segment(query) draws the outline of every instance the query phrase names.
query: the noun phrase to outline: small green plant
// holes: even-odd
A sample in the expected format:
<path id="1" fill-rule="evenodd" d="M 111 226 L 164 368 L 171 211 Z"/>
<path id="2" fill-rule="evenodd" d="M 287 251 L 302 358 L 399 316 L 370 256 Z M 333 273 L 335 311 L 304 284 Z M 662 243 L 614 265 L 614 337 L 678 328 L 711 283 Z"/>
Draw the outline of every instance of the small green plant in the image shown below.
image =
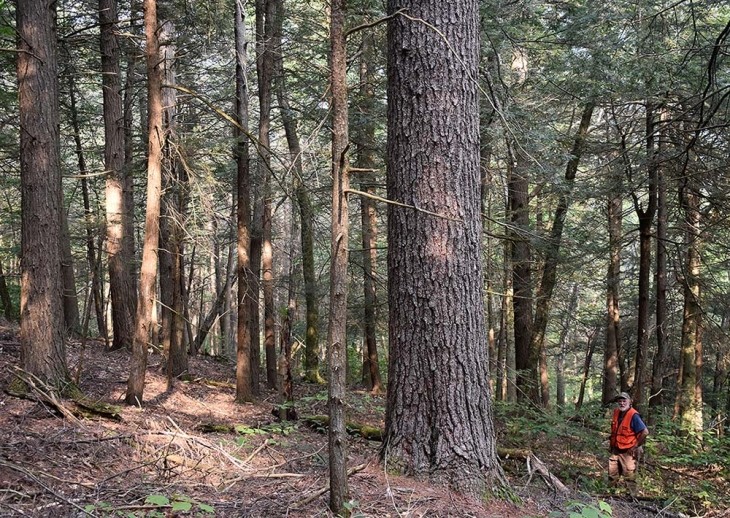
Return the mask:
<path id="1" fill-rule="evenodd" d="M 568 503 L 566 512 L 558 511 L 551 512 L 549 516 L 553 518 L 559 518 L 563 517 L 572 518 L 612 518 L 612 509 L 610 505 L 604 501 L 600 500 L 596 505 L 575 501 Z"/>

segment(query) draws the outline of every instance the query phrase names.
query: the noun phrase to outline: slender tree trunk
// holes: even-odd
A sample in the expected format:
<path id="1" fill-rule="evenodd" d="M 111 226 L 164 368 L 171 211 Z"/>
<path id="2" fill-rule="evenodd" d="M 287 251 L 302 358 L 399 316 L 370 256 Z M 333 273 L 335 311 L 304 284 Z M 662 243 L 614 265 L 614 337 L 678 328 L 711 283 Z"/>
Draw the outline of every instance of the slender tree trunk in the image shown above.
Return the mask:
<path id="1" fill-rule="evenodd" d="M 584 107 L 580 123 L 574 141 L 570 159 L 567 164 L 565 174 L 565 183 L 562 187 L 554 217 L 544 263 L 541 281 L 536 294 L 535 317 L 533 325 L 530 347 L 530 365 L 537 363 L 538 359 L 545 357 L 545 336 L 553 293 L 556 283 L 560 249 L 565 221 L 569 207 L 573 184 L 577 173 L 579 163 L 583 153 L 593 111 L 595 105 L 591 102 Z M 549 389 L 547 375 L 547 368 L 540 362 L 539 378 L 535 380 L 540 388 L 540 397 L 534 400 L 546 408 L 549 404 Z"/>
<path id="2" fill-rule="evenodd" d="M 389 468 L 447 483 L 465 494 L 482 496 L 505 482 L 497 460 L 492 413 L 484 308 L 481 239 L 479 148 L 479 108 L 477 92 L 479 5 L 475 0 L 441 1 L 389 1 L 389 14 L 405 8 L 410 17 L 395 16 L 388 21 L 388 199 L 413 207 L 388 206 L 389 337 L 390 357 L 385 434 L 381 456 Z M 429 25 L 409 19 L 428 20 Z"/>
<path id="3" fill-rule="evenodd" d="M 277 97 L 281 111 L 282 123 L 284 127 L 289 153 L 293 161 L 293 188 L 300 217 L 303 279 L 304 285 L 306 330 L 305 338 L 304 368 L 306 381 L 313 383 L 323 383 L 319 370 L 319 310 L 314 252 L 314 213 L 310 197 L 303 180 L 302 151 L 298 134 L 297 123 L 289 103 L 281 53 L 276 53 L 276 59 Z M 283 16 L 283 7 L 277 11 L 277 24 L 281 24 Z M 277 29 L 275 34 L 281 34 L 281 30 Z M 277 41 L 274 45 L 281 46 Z"/>
<path id="4" fill-rule="evenodd" d="M 3 271 L 2 264 L 0 261 L 0 303 L 2 303 L 5 318 L 9 321 L 13 319 L 13 307 L 11 298 L 8 289 L 4 272 Z"/>
<path id="5" fill-rule="evenodd" d="M 514 333 L 517 379 L 517 398 L 521 401 L 530 399 L 530 395 L 536 393 L 537 357 L 529 355 L 532 332 L 532 259 L 529 240 L 529 184 L 526 175 L 526 158 L 519 151 L 516 162 L 511 166 L 508 180 L 510 215 L 512 225 L 511 237 L 513 293 Z"/>
<path id="6" fill-rule="evenodd" d="M 646 364 L 649 338 L 649 297 L 650 287 L 652 227 L 657 205 L 657 167 L 654 159 L 655 149 L 654 126 L 654 108 L 651 103 L 647 103 L 646 110 L 646 131 L 648 198 L 646 209 L 641 208 L 637 194 L 633 194 L 635 210 L 639 220 L 639 232 L 640 236 L 639 253 L 639 300 L 637 318 L 637 341 L 635 361 L 634 384 L 632 388 L 632 394 L 635 406 L 643 402 Z"/>
<path id="7" fill-rule="evenodd" d="M 604 351 L 602 393 L 602 405 L 609 405 L 618 394 L 617 385 L 617 377 L 619 373 L 619 367 L 622 367 L 622 345 L 620 321 L 619 296 L 621 265 L 622 222 L 623 214 L 622 199 L 620 186 L 616 186 L 615 191 L 610 194 L 607 207 L 608 211 L 609 259 L 606 281 L 607 320 L 606 343 Z M 627 387 L 623 368 L 621 368 L 621 387 L 624 391 Z"/>
<path id="8" fill-rule="evenodd" d="M 163 126 L 165 130 L 165 144 L 163 150 L 163 176 L 168 178 L 162 205 L 167 207 L 167 225 L 169 229 L 169 238 L 167 252 L 170 259 L 168 283 L 170 287 L 170 297 L 167 327 L 169 342 L 166 370 L 169 388 L 175 379 L 188 371 L 188 357 L 185 336 L 185 308 L 183 295 L 185 283 L 183 267 L 183 246 L 187 199 L 187 173 L 178 159 L 178 151 L 176 147 L 179 140 L 177 134 L 177 97 L 175 88 L 166 88 L 162 91 L 163 109 Z M 175 27 L 169 19 L 162 24 L 160 36 L 165 45 L 162 49 L 164 84 L 175 85 Z M 161 276 L 160 287 L 162 291 L 163 280 Z"/>
<path id="9" fill-rule="evenodd" d="M 245 34 L 244 12 L 242 2 L 236 2 L 234 27 L 236 54 L 236 118 L 238 125 L 235 131 L 237 142 L 235 151 L 237 166 L 237 275 L 238 283 L 237 300 L 238 306 L 236 368 L 236 403 L 243 403 L 253 400 L 253 379 L 254 371 L 251 360 L 251 351 L 253 346 L 252 327 L 253 312 L 257 310 L 257 281 L 254 277 L 251 267 L 251 184 L 249 160 L 249 146 L 246 133 L 248 132 L 248 91 L 246 78 L 247 60 L 247 45 Z"/>
<path id="10" fill-rule="evenodd" d="M 663 401 L 662 388 L 666 370 L 667 344 L 667 253 L 667 236 L 668 220 L 667 189 L 663 166 L 659 162 L 655 166 L 657 170 L 657 233 L 655 282 L 656 286 L 656 336 L 657 346 L 652 365 L 652 379 L 649 405 L 652 411 L 662 406 Z M 660 135 L 657 155 L 653 160 L 657 162 L 663 160 L 663 141 L 664 127 L 659 130 Z M 666 112 L 663 108 L 660 113 L 660 122 L 663 126 L 666 117 Z M 652 412 L 649 417 L 653 420 L 656 412 Z"/>
<path id="11" fill-rule="evenodd" d="M 95 241 L 95 230 L 99 230 L 95 220 L 94 212 L 91 206 L 90 195 L 87 174 L 86 162 L 82 147 L 80 127 L 78 119 L 78 112 L 76 106 L 76 87 L 73 73 L 69 75 L 68 83 L 71 117 L 71 122 L 74 134 L 74 141 L 78 164 L 79 172 L 81 176 L 82 197 L 84 206 L 86 243 L 86 257 L 91 279 L 91 288 L 92 302 L 94 306 L 98 331 L 105 341 L 108 340 L 103 305 L 103 301 Z"/>
<path id="12" fill-rule="evenodd" d="M 135 331 L 130 371 L 125 402 L 130 405 L 141 405 L 143 399 L 144 383 L 147 365 L 148 345 L 153 332 L 152 319 L 157 273 L 157 255 L 159 239 L 160 207 L 162 174 L 161 169 L 164 134 L 162 110 L 162 61 L 159 49 L 156 0 L 144 0 L 144 12 L 146 43 L 146 56 L 148 83 L 148 125 L 147 200 L 144 241 L 139 286 L 139 296 L 135 322 Z"/>
<path id="13" fill-rule="evenodd" d="M 56 36 L 56 4 L 52 2 L 18 2 L 16 10 L 16 27 L 18 34 L 18 53 L 16 58 L 18 86 L 20 138 L 21 205 L 21 286 L 20 327 L 21 364 L 23 369 L 59 389 L 69 378 L 63 332 L 64 325 L 61 274 L 61 231 L 62 194 L 61 183 Z"/>
<path id="14" fill-rule="evenodd" d="M 580 385 L 578 398 L 576 404 L 576 411 L 580 410 L 584 401 L 586 384 L 589 378 L 591 364 L 596 344 L 596 338 L 598 334 L 598 329 L 592 331 L 588 338 L 588 344 L 581 381 Z"/>
<path id="15" fill-rule="evenodd" d="M 377 215 L 375 201 L 364 195 L 360 200 L 361 212 L 361 230 L 364 302 L 364 317 L 363 324 L 365 344 L 362 379 L 366 388 L 377 394 L 382 390 L 376 334 L 377 282 Z M 353 140 L 357 157 L 355 167 L 360 173 L 359 189 L 368 194 L 374 194 L 375 190 L 372 178 L 375 174 L 375 159 L 376 145 L 375 141 L 374 80 L 371 65 L 374 58 L 372 35 L 364 32 L 361 46 L 360 65 L 360 85 L 357 106 L 359 124 L 354 127 Z"/>
<path id="16" fill-rule="evenodd" d="M 106 228 L 110 294 L 112 309 L 112 326 L 113 336 L 112 349 L 131 349 L 134 335 L 134 321 L 137 302 L 133 268 L 134 260 L 134 243 L 132 219 L 132 180 L 127 164 L 131 162 L 131 134 L 127 138 L 125 124 L 129 124 L 131 133 L 131 93 L 133 64 L 128 70 L 126 95 L 130 95 L 128 110 L 124 106 L 121 91 L 120 64 L 120 50 L 117 38 L 117 0 L 99 0 L 99 17 L 101 29 L 101 53 L 105 144 L 104 149 L 105 168 L 108 172 L 106 178 Z"/>
<path id="17" fill-rule="evenodd" d="M 78 336 L 81 330 L 81 326 L 76 288 L 73 257 L 71 249 L 70 236 L 68 225 L 68 219 L 64 208 L 62 206 L 61 215 L 61 251 L 62 255 L 61 270 L 63 289 L 63 300 L 65 331 L 68 336 Z"/>
<path id="18" fill-rule="evenodd" d="M 271 91 L 274 62 L 273 34 L 277 3 L 273 0 L 256 0 L 256 25 L 258 93 L 259 99 L 259 125 L 258 142 L 259 146 L 258 175 L 262 182 L 263 207 L 261 228 L 262 232 L 261 266 L 264 309 L 264 345 L 267 383 L 270 388 L 276 388 L 277 376 L 273 267 L 272 224 L 271 164 L 270 135 L 272 91 Z"/>
<path id="19" fill-rule="evenodd" d="M 330 85 L 332 108 L 332 138 L 331 161 L 333 188 L 332 193 L 330 292 L 330 314 L 328 330 L 328 407 L 330 422 L 328 441 L 330 480 L 330 510 L 338 515 L 345 512 L 344 504 L 348 501 L 347 461 L 347 439 L 345 414 L 347 347 L 346 333 L 347 320 L 349 217 L 347 194 L 349 187 L 349 166 L 347 156 L 348 140 L 348 116 L 346 75 L 347 65 L 345 30 L 345 0 L 333 0 L 331 4 L 330 21 Z"/>
<path id="20" fill-rule="evenodd" d="M 572 326 L 578 305 L 579 285 L 575 284 L 572 289 L 570 301 L 565 316 L 563 320 L 558 344 L 560 349 L 558 360 L 556 364 L 556 376 L 557 394 L 556 401 L 558 407 L 564 408 L 566 403 L 565 394 L 565 359 L 568 348 L 568 338 L 569 332 Z"/>

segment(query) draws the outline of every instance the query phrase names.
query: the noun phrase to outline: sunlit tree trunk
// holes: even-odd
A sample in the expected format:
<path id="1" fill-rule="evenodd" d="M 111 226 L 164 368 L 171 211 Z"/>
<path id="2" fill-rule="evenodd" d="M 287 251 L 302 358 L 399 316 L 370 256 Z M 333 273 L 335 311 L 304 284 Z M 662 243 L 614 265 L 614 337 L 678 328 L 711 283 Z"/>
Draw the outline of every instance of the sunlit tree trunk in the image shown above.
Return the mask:
<path id="1" fill-rule="evenodd" d="M 143 250 L 139 284 L 139 296 L 135 321 L 135 330 L 130 371 L 125 402 L 130 405 L 138 405 L 142 404 L 149 342 L 152 334 L 152 317 L 157 275 L 161 189 L 161 165 L 164 134 L 162 111 L 162 61 L 159 50 L 157 14 L 156 0 L 144 0 L 144 14 L 148 87 L 148 149 L 147 172 L 147 201 Z"/>
<path id="2" fill-rule="evenodd" d="M 18 39 L 17 68 L 20 138 L 21 203 L 21 279 L 20 330 L 21 364 L 23 369 L 58 389 L 69 379 L 65 353 L 61 268 L 61 224 L 62 198 L 61 181 L 56 38 L 56 4 L 52 2 L 36 2 L 25 1 L 17 3 L 16 16 Z"/>
<path id="3" fill-rule="evenodd" d="M 330 310 L 327 340 L 328 350 L 328 408 L 330 423 L 328 438 L 330 481 L 330 510 L 336 514 L 343 514 L 348 497 L 347 462 L 347 439 L 345 413 L 347 353 L 346 348 L 348 277 L 349 216 L 347 194 L 349 187 L 349 167 L 347 155 L 348 141 L 348 115 L 346 74 L 347 70 L 347 61 L 345 33 L 345 0 L 332 0 L 330 15 L 330 86 L 332 109 L 332 144 L 331 148 L 332 192 L 330 294 Z"/>
<path id="4" fill-rule="evenodd" d="M 117 0 L 99 0 L 99 17 L 100 21 L 102 76 L 105 142 L 104 151 L 105 168 L 108 172 L 106 178 L 106 245 L 108 257 L 109 283 L 112 312 L 113 349 L 131 349 L 134 335 L 134 321 L 137 302 L 133 268 L 134 260 L 134 241 L 132 223 L 132 207 L 131 174 L 127 166 L 131 161 L 131 134 L 125 137 L 125 123 L 129 124 L 131 133 L 131 87 L 133 74 L 128 70 L 126 95 L 130 95 L 128 111 L 124 106 L 121 92 L 120 51 L 117 35 Z"/>
<path id="5" fill-rule="evenodd" d="M 381 455 L 389 468 L 443 482 L 465 493 L 482 496 L 505 481 L 497 460 L 489 383 L 487 340 L 485 325 L 481 239 L 479 148 L 479 108 L 477 95 L 479 4 L 474 0 L 445 1 L 429 0 L 419 2 L 390 0 L 387 7 L 391 14 L 405 8 L 410 17 L 394 16 L 388 23 L 388 198 L 409 207 L 388 205 L 389 330 L 390 358 L 385 434 Z M 427 20 L 429 25 L 410 19 Z"/>
<path id="6" fill-rule="evenodd" d="M 700 440 L 703 427 L 703 414 L 702 410 L 703 400 L 702 375 L 703 352 L 702 339 L 702 315 L 700 281 L 700 249 L 701 229 L 700 194 L 691 175 L 686 175 L 680 182 L 679 190 L 684 220 L 685 268 L 683 280 L 684 292 L 684 304 L 680 354 L 680 365 L 676 409 L 680 424 L 685 432 Z"/>

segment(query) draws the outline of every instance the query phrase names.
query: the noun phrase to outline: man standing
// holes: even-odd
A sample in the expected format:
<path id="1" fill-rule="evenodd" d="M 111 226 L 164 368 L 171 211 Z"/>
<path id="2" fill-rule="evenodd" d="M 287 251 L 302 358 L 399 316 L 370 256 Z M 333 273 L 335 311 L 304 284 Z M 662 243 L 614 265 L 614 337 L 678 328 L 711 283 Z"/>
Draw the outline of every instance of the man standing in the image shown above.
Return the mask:
<path id="1" fill-rule="evenodd" d="M 613 413 L 610 441 L 610 447 L 611 455 L 609 459 L 608 472 L 610 482 L 616 484 L 622 476 L 629 483 L 633 483 L 636 473 L 637 459 L 642 451 L 641 447 L 649 433 L 648 429 L 637 411 L 632 406 L 632 400 L 629 394 L 625 392 L 621 392 L 616 400 L 618 406 Z"/>

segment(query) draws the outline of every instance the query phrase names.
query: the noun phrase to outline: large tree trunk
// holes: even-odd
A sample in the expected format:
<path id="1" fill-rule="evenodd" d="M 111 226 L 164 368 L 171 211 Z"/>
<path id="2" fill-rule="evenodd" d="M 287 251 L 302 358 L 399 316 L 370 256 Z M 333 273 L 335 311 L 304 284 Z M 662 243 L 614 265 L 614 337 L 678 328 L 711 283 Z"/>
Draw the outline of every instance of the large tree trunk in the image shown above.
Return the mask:
<path id="1" fill-rule="evenodd" d="M 532 358 L 530 365 L 537 363 L 537 359 L 545 356 L 545 338 L 553 292 L 556 284 L 559 255 L 565 220 L 567 216 L 573 184 L 584 149 L 594 107 L 594 103 L 588 103 L 584 108 L 571 153 L 571 157 L 566 166 L 565 177 L 565 183 L 561 188 L 558 204 L 556 209 L 546 252 L 541 281 L 536 296 L 536 306 L 530 346 L 530 354 Z M 547 375 L 547 369 L 541 365 L 539 376 L 535 381 L 539 388 L 539 398 L 534 401 L 546 408 L 549 404 L 549 389 Z"/>
<path id="2" fill-rule="evenodd" d="M 104 155 L 106 175 L 106 244 L 108 257 L 109 283 L 112 311 L 113 349 L 131 349 L 134 335 L 134 317 L 137 304 L 133 269 L 134 260 L 134 238 L 132 233 L 131 174 L 126 168 L 127 160 L 131 163 L 131 136 L 129 152 L 126 145 L 119 61 L 120 51 L 117 36 L 117 0 L 99 0 L 99 17 L 101 29 L 101 49 L 104 129 L 105 139 Z M 127 81 L 131 87 L 132 75 L 128 72 Z"/>
<path id="3" fill-rule="evenodd" d="M 236 368 L 236 403 L 243 403 L 253 400 L 253 371 L 251 361 L 251 350 L 253 345 L 252 330 L 253 311 L 257 311 L 257 281 L 254 277 L 251 267 L 251 213 L 250 178 L 248 133 L 248 107 L 247 100 L 248 92 L 246 79 L 247 57 L 247 45 L 245 35 L 244 13 L 241 2 L 236 2 L 234 28 L 235 39 L 236 115 L 237 126 L 234 133 L 237 139 L 235 152 L 237 165 L 237 181 L 236 185 L 237 201 L 237 277 L 238 281 L 237 300 L 238 306 Z"/>
<path id="4" fill-rule="evenodd" d="M 130 405 L 141 405 L 143 399 L 144 383 L 147 365 L 148 345 L 152 334 L 153 312 L 157 274 L 157 254 L 158 250 L 161 189 L 161 165 L 164 134 L 162 111 L 162 61 L 159 50 L 157 14 L 156 0 L 144 0 L 144 10 L 148 88 L 148 149 L 147 172 L 147 200 L 143 251 L 139 285 L 139 296 L 135 322 L 135 330 L 130 371 L 125 402 Z"/>
<path id="5" fill-rule="evenodd" d="M 56 4 L 52 2 L 19 2 L 16 11 L 18 39 L 17 70 L 19 105 L 22 226 L 21 231 L 21 282 L 20 329 L 21 363 L 23 369 L 55 387 L 59 387 L 69 379 L 65 353 L 61 271 L 61 225 L 62 197 L 61 182 L 56 39 Z"/>
<path id="6" fill-rule="evenodd" d="M 481 241 L 479 149 L 479 109 L 477 97 L 479 4 L 473 0 L 460 0 L 455 2 L 392 0 L 387 4 L 390 14 L 404 8 L 410 17 L 396 16 L 388 22 L 388 199 L 410 207 L 389 206 L 388 245 L 390 366 L 384 444 L 380 454 L 390 468 L 444 482 L 466 493 L 482 496 L 504 480 L 497 458 L 488 374 L 487 338 L 485 333 Z M 412 21 L 411 16 L 429 23 Z"/>
<path id="7" fill-rule="evenodd" d="M 348 501 L 347 462 L 347 438 L 345 412 L 347 354 L 346 348 L 348 277 L 349 216 L 347 194 L 349 187 L 349 166 L 347 157 L 348 141 L 348 116 L 346 75 L 347 63 L 345 32 L 345 0 L 333 0 L 331 4 L 330 25 L 330 84 L 332 108 L 332 144 L 331 149 L 332 193 L 331 243 L 330 290 L 330 312 L 327 341 L 328 347 L 328 408 L 330 423 L 328 438 L 330 481 L 330 508 L 334 514 L 341 514 L 345 511 L 344 504 Z"/>
<path id="8" fill-rule="evenodd" d="M 376 337 L 377 279 L 377 213 L 375 201 L 366 195 L 360 199 L 361 209 L 361 230 L 364 302 L 364 313 L 363 320 L 364 338 L 362 379 L 365 387 L 375 393 L 379 393 L 382 388 Z M 357 157 L 355 168 L 360 174 L 359 188 L 366 194 L 374 194 L 375 157 L 376 147 L 375 137 L 374 90 L 374 80 L 371 64 L 374 57 L 372 35 L 364 32 L 361 46 L 360 69 L 360 85 L 357 106 L 359 124 L 355 126 L 353 140 Z"/>

